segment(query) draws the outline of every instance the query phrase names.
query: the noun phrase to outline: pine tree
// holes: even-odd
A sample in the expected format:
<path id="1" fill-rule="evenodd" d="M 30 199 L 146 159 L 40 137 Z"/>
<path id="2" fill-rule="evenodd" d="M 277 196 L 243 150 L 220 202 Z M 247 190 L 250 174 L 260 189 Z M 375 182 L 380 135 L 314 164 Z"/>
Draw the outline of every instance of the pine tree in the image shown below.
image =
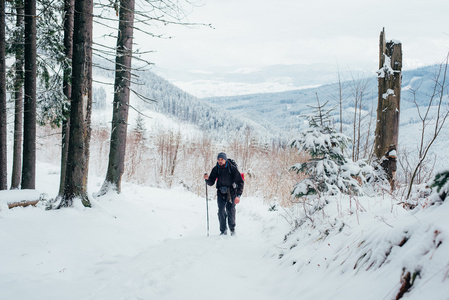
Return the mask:
<path id="1" fill-rule="evenodd" d="M 24 19 L 25 25 L 25 38 L 24 53 L 25 58 L 24 65 L 25 69 L 24 88 L 24 116 L 23 153 L 22 174 L 21 189 L 35 189 L 36 157 L 36 118 L 37 114 L 36 87 L 37 70 L 36 59 L 37 55 L 36 40 L 36 0 L 25 0 L 24 5 L 24 9 L 25 15 Z"/>
<path id="2" fill-rule="evenodd" d="M 64 116 L 62 122 L 62 131 L 61 140 L 62 144 L 61 149 L 61 170 L 60 179 L 59 196 L 63 195 L 65 186 L 68 152 L 70 128 L 70 111 L 63 102 L 62 107 L 62 115 Z M 73 37 L 74 15 L 74 0 L 64 0 L 64 52 L 67 61 L 71 62 L 73 54 Z M 64 95 L 67 100 L 71 99 L 72 88 L 71 81 L 71 67 L 65 67 L 63 75 L 63 91 Z"/>
<path id="3" fill-rule="evenodd" d="M 13 159 L 13 163 L 11 179 L 11 189 L 18 189 L 21 181 L 22 163 L 23 124 L 23 89 L 24 71 L 23 69 L 24 63 L 24 9 L 23 0 L 15 0 L 16 12 L 16 25 L 13 34 L 14 40 L 11 44 L 14 48 L 12 51 L 15 57 L 15 61 L 13 69 L 15 74 L 14 75 L 13 93 L 15 105 L 14 118 L 14 136 Z"/>
<path id="4" fill-rule="evenodd" d="M 136 119 L 136 125 L 134 129 L 134 133 L 135 133 L 139 142 L 141 142 L 145 141 L 146 137 L 146 133 L 147 131 L 144 120 L 141 114 L 138 114 L 137 118 Z"/>
<path id="5" fill-rule="evenodd" d="M 60 207 L 69 207 L 73 205 L 73 200 L 76 198 L 80 199 L 83 205 L 87 207 L 91 206 L 87 191 L 90 141 L 91 133 L 92 80 L 92 29 L 93 21 L 92 17 L 93 7 L 93 1 L 89 0 L 75 2 L 72 73 L 72 86 L 69 143 L 66 174 L 64 191 Z"/>
<path id="6" fill-rule="evenodd" d="M 135 4 L 134 0 L 123 0 L 115 2 L 120 5 L 117 12 L 119 16 L 119 31 L 117 39 L 114 90 L 113 111 L 108 168 L 105 180 L 99 195 L 105 194 L 111 188 L 120 194 L 121 189 L 121 181 L 125 168 L 125 159 L 128 118 L 131 77 L 134 21 L 134 8 Z"/>
<path id="7" fill-rule="evenodd" d="M 7 162 L 7 116 L 6 93 L 6 71 L 5 48 L 5 27 L 6 23 L 5 18 L 5 1 L 1 0 L 0 3 L 0 190 L 3 190 L 7 189 L 7 168 L 6 170 Z"/>
<path id="8" fill-rule="evenodd" d="M 365 181 L 365 177 L 361 171 L 361 166 L 364 162 L 354 163 L 344 155 L 343 150 L 350 146 L 351 141 L 350 138 L 343 134 L 335 131 L 332 125 L 330 112 L 334 109 L 323 110 L 327 102 L 314 108 L 315 113 L 308 116 L 309 128 L 301 131 L 298 138 L 294 139 L 291 143 L 291 147 L 297 148 L 299 152 L 306 151 L 310 157 L 308 161 L 296 164 L 291 167 L 292 171 L 300 172 L 305 174 L 307 178 L 297 183 L 293 189 L 292 193 L 296 198 L 313 195 L 322 195 L 323 193 L 336 194 L 341 192 L 348 193 L 352 192 L 359 193 L 361 192 L 360 186 L 354 177 L 358 176 L 362 176 Z"/>
<path id="9" fill-rule="evenodd" d="M 448 190 L 449 190 L 449 171 L 444 171 L 437 174 L 436 175 L 431 185 L 432 188 L 436 188 L 436 191 L 439 193 L 444 193 L 444 198 L 441 199 L 443 200 L 446 198 Z"/>

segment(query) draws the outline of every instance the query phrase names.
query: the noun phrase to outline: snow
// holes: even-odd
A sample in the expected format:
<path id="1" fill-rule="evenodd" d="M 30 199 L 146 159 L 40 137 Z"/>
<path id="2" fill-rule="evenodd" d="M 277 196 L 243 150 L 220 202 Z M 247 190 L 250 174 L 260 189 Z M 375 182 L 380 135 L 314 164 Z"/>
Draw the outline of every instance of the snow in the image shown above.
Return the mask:
<path id="1" fill-rule="evenodd" d="M 448 202 L 408 212 L 398 202 L 398 194 L 391 195 L 387 192 L 371 197 L 351 197 L 339 195 L 321 200 L 328 203 L 315 214 L 304 215 L 305 208 L 315 203 L 297 204 L 287 208 L 264 204 L 263 199 L 244 196 L 237 208 L 237 237 L 219 236 L 217 212 L 213 188 L 209 188 L 210 237 L 207 236 L 205 198 L 178 187 L 168 190 L 123 182 L 121 195 L 111 194 L 92 200 L 92 209 L 84 208 L 77 200 L 72 208 L 46 211 L 43 201 L 34 207 L 8 209 L 5 202 L 18 198 L 16 191 L 0 192 L 0 299 L 235 299 L 394 299 L 399 289 L 403 269 L 421 272 L 405 299 L 447 299 L 449 284 Z M 42 192 L 53 197 L 57 194 L 59 183 L 59 166 L 39 162 L 37 170 L 37 191 L 19 191 L 34 198 Z M 198 131 L 196 126 L 175 122 L 159 113 L 144 111 L 151 119 L 145 118 L 146 127 L 155 130 L 182 130 L 183 135 Z M 89 178 L 89 193 L 97 192 L 103 182 L 104 168 L 97 167 L 101 161 L 97 154 L 92 157 Z M 110 108 L 92 121 L 95 126 L 110 126 Z M 332 142 L 317 133 L 317 143 L 308 141 L 309 147 L 319 148 Z M 354 175 L 359 167 L 347 164 L 345 171 Z M 46 155 L 56 156 L 53 149 L 47 145 Z M 130 122 L 135 120 L 136 114 L 131 111 Z M 439 155 L 439 161 L 445 161 L 446 154 Z M 399 247 L 405 236 L 409 240 Z M 304 184 L 296 188 L 309 188 Z"/>
<path id="2" fill-rule="evenodd" d="M 394 90 L 390 89 L 387 89 L 387 92 L 382 95 L 383 100 L 384 99 L 387 99 L 389 95 L 393 95 L 394 97 Z"/>
<path id="3" fill-rule="evenodd" d="M 378 77 L 379 78 L 383 78 L 387 77 L 394 75 L 395 72 L 401 72 L 393 70 L 392 66 L 391 65 L 391 57 L 387 56 L 389 55 L 384 54 L 384 58 L 385 58 L 382 68 L 377 71 Z"/>
<path id="4" fill-rule="evenodd" d="M 25 190 L 16 190 L 4 191 L 0 191 L 0 203 L 11 203 L 23 201 L 28 201 L 37 200 L 41 197 L 39 191 L 33 190 L 29 190 L 23 189 Z"/>
<path id="5" fill-rule="evenodd" d="M 261 216 L 271 214 L 259 204 L 260 200 L 248 198 L 238 207 L 239 229 L 237 237 L 218 237 L 218 223 L 215 219 L 217 208 L 214 200 L 209 202 L 211 235 L 206 236 L 206 210 L 205 199 L 194 195 L 181 189 L 165 190 L 125 184 L 121 195 L 109 195 L 92 201 L 93 209 L 86 209 L 80 204 L 68 209 L 46 211 L 43 206 L 0 211 L 0 236 L 3 245 L 9 246 L 0 248 L 0 255 L 3 259 L 0 274 L 1 299 L 211 299 L 226 299 L 238 291 L 242 298 L 274 299 L 277 291 L 270 283 L 267 271 L 276 276 L 283 276 L 280 269 L 276 271 L 277 260 L 263 257 L 270 243 L 261 233 L 264 226 L 263 222 L 271 218 L 274 225 L 281 221 L 275 216 Z"/>
<path id="6" fill-rule="evenodd" d="M 124 182 L 121 195 L 111 194 L 92 200 L 92 208 L 85 208 L 77 201 L 72 208 L 46 211 L 43 202 L 34 207 L 8 209 L 0 205 L 0 254 L 1 260 L 0 279 L 1 299 L 263 299 L 394 299 L 399 289 L 403 269 L 413 272 L 419 271 L 419 276 L 405 299 L 446 299 L 449 292 L 449 242 L 448 202 L 413 211 L 407 211 L 387 194 L 375 197 L 348 198 L 340 195 L 327 198 L 327 203 L 321 211 L 304 218 L 304 209 L 301 204 L 273 211 L 258 198 L 244 197 L 237 207 L 237 237 L 219 236 L 214 187 L 209 189 L 210 236 L 206 236 L 206 199 L 177 187 L 170 190 L 153 188 Z M 38 189 L 56 196 L 59 176 L 50 165 L 40 163 L 38 167 Z M 97 190 L 103 178 L 90 177 L 90 190 Z M 13 197 L 16 191 L 4 191 L 1 199 Z M 408 240 L 400 246 L 405 236 Z"/>

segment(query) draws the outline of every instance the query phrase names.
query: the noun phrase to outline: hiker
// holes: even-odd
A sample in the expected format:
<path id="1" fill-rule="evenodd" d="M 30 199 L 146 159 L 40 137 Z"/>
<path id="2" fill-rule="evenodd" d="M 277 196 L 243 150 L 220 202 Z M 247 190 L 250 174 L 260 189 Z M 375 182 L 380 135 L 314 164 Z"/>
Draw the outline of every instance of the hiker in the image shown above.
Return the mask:
<path id="1" fill-rule="evenodd" d="M 232 235 L 235 235 L 236 217 L 236 210 L 235 205 L 239 203 L 244 186 L 244 182 L 242 176 L 235 165 L 228 160 L 225 153 L 222 152 L 217 155 L 217 165 L 211 170 L 210 177 L 206 172 L 203 177 L 208 185 L 213 186 L 216 182 L 217 193 L 218 215 L 221 235 L 227 235 L 227 229 L 226 218 Z"/>

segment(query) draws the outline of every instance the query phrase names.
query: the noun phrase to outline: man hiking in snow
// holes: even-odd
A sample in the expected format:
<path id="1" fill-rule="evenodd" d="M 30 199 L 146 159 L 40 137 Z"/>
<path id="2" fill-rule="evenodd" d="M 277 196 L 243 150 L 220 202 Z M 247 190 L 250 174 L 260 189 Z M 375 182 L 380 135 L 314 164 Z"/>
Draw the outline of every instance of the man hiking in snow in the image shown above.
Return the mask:
<path id="1" fill-rule="evenodd" d="M 208 185 L 213 186 L 216 182 L 217 193 L 218 215 L 221 235 L 227 235 L 227 229 L 226 218 L 232 235 L 235 235 L 236 217 L 236 210 L 235 205 L 239 203 L 242 192 L 243 194 L 244 182 L 241 175 L 236 166 L 229 162 L 225 153 L 222 152 L 217 155 L 217 165 L 211 170 L 210 177 L 207 173 L 203 175 Z"/>

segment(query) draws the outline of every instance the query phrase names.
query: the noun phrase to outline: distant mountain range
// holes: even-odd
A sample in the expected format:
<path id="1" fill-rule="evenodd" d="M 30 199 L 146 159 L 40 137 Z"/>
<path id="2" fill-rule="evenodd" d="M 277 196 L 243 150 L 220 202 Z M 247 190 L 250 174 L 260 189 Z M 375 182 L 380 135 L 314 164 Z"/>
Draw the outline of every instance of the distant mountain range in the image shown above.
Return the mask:
<path id="1" fill-rule="evenodd" d="M 284 131 L 303 128 L 304 124 L 304 119 L 300 117 L 311 112 L 310 106 L 316 106 L 319 100 L 321 104 L 328 101 L 328 107 L 338 105 L 340 97 L 340 89 L 338 82 L 315 87 L 283 92 L 254 94 L 234 96 L 205 98 L 207 102 L 227 109 L 234 115 L 242 118 L 249 119 L 271 130 Z M 403 72 L 402 83 L 401 108 L 405 110 L 414 107 L 413 100 L 413 90 L 419 105 L 425 105 L 433 92 L 435 75 L 438 70 L 438 66 L 430 66 Z M 342 122 L 347 124 L 351 122 L 354 104 L 354 93 L 356 89 L 363 89 L 362 100 L 362 107 L 364 111 L 376 114 L 377 102 L 377 78 L 374 74 L 368 77 L 362 75 L 352 79 L 341 82 L 341 91 L 344 114 Z M 335 121 L 339 122 L 339 115 L 335 111 Z M 408 123 L 410 118 L 406 117 L 401 123 Z"/>
<path id="2" fill-rule="evenodd" d="M 139 84 L 134 86 L 135 91 L 148 98 L 156 100 L 153 102 L 144 101 L 135 96 L 131 98 L 132 105 L 140 111 L 151 110 L 164 115 L 178 122 L 181 126 L 186 123 L 194 125 L 217 141 L 230 141 L 230 138 L 241 136 L 246 129 L 250 128 L 255 135 L 265 140 L 286 141 L 308 125 L 304 116 L 312 111 L 311 106 L 316 106 L 318 100 L 322 103 L 328 101 L 328 107 L 337 105 L 339 100 L 339 84 L 334 82 L 315 87 L 275 93 L 262 93 L 224 97 L 200 98 L 194 97 L 168 81 L 150 71 L 139 74 Z M 420 120 L 413 99 L 419 106 L 426 106 L 432 94 L 439 66 L 430 66 L 403 72 L 399 139 L 402 146 L 413 152 L 417 149 L 421 132 Z M 375 75 L 367 77 L 362 75 L 351 75 L 351 79 L 341 82 L 341 91 L 343 102 L 343 132 L 352 137 L 354 130 L 354 89 L 363 87 L 362 108 L 362 127 L 368 139 L 373 139 L 377 105 L 377 79 Z M 96 84 L 93 92 L 95 109 L 109 109 L 111 105 L 102 105 L 106 101 L 112 101 L 112 86 Z M 449 121 L 431 151 L 443 162 L 449 161 L 449 154 L 446 150 L 449 146 Z M 113 83 L 113 72 L 95 68 L 94 76 L 102 81 Z M 339 127 L 340 118 L 338 108 L 334 113 L 335 127 Z M 446 164 L 440 163 L 438 169 L 444 168 Z M 444 109 L 447 109 L 447 96 Z"/>
<path id="3" fill-rule="evenodd" d="M 304 69 L 300 72 L 291 66 L 289 75 L 301 74 L 297 79 L 296 84 L 317 84 L 320 77 L 327 83 L 334 78 L 333 82 L 314 87 L 274 93 L 261 93 L 223 97 L 201 98 L 194 97 L 168 81 L 150 71 L 139 74 L 139 85 L 134 85 L 134 89 L 145 97 L 156 100 L 155 102 L 142 101 L 134 97 L 135 106 L 141 110 L 150 109 L 171 117 L 180 121 L 198 125 L 201 129 L 218 136 L 228 135 L 232 133 L 238 134 L 248 126 L 261 136 L 270 137 L 285 136 L 286 132 L 296 131 L 303 128 L 307 125 L 303 116 L 311 112 L 310 106 L 315 106 L 318 100 L 322 103 L 328 101 L 328 107 L 338 105 L 340 92 L 336 74 L 324 71 L 322 78 L 316 64 L 310 71 Z M 342 122 L 347 129 L 348 135 L 352 127 L 354 110 L 354 89 L 363 87 L 362 108 L 365 115 L 375 117 L 377 105 L 377 79 L 374 73 L 368 77 L 366 72 L 346 72 L 339 75 L 342 79 L 341 86 L 341 93 L 343 101 L 343 115 Z M 401 106 L 401 124 L 417 123 L 417 117 L 413 102 L 415 90 L 415 97 L 419 105 L 425 105 L 433 91 L 435 75 L 439 69 L 436 65 L 403 72 Z M 96 69 L 95 74 L 98 76 L 107 77 L 110 82 L 113 78 L 113 72 Z M 106 93 L 97 87 L 94 91 L 94 99 L 100 100 Z M 260 78 L 268 75 L 262 69 L 258 71 Z M 334 119 L 336 123 L 340 122 L 339 114 L 335 111 Z M 283 73 L 285 76 L 285 66 L 281 67 Z M 254 77 L 254 69 L 250 72 Z M 243 74 L 234 76 L 246 76 Z M 271 71 L 277 69 L 273 67 Z M 280 75 L 275 73 L 270 75 Z"/>
<path id="4" fill-rule="evenodd" d="M 206 72 L 199 70 L 183 70 L 182 68 L 175 70 L 166 70 L 156 67 L 155 72 L 186 91 L 191 91 L 191 93 L 198 97 L 223 96 L 230 96 L 257 93 L 269 93 L 307 88 L 333 83 L 337 80 L 339 72 L 342 78 L 350 78 L 354 72 L 361 73 L 362 71 L 349 70 L 331 65 L 322 63 L 320 64 L 302 64 L 280 65 L 272 65 L 259 68 L 241 68 L 219 67 L 213 72 Z"/>
<path id="5" fill-rule="evenodd" d="M 205 131 L 213 138 L 226 140 L 230 137 L 238 135 L 244 132 L 247 127 L 252 129 L 255 133 L 266 136 L 270 134 L 268 130 L 261 125 L 248 118 L 241 118 L 224 108 L 216 106 L 191 95 L 159 76 L 150 71 L 136 73 L 139 77 L 133 80 L 137 83 L 132 86 L 134 92 L 131 98 L 131 105 L 140 111 L 151 110 L 169 117 L 176 120 L 181 124 L 186 123 L 197 125 L 199 129 Z M 115 72 L 109 71 L 113 68 L 102 61 L 103 67 L 94 69 L 94 77 L 102 78 L 101 82 L 109 83 L 110 85 L 100 84 L 96 83 L 93 89 L 93 105 L 95 109 L 108 109 L 112 97 L 107 95 L 112 95 L 112 84 Z"/>

